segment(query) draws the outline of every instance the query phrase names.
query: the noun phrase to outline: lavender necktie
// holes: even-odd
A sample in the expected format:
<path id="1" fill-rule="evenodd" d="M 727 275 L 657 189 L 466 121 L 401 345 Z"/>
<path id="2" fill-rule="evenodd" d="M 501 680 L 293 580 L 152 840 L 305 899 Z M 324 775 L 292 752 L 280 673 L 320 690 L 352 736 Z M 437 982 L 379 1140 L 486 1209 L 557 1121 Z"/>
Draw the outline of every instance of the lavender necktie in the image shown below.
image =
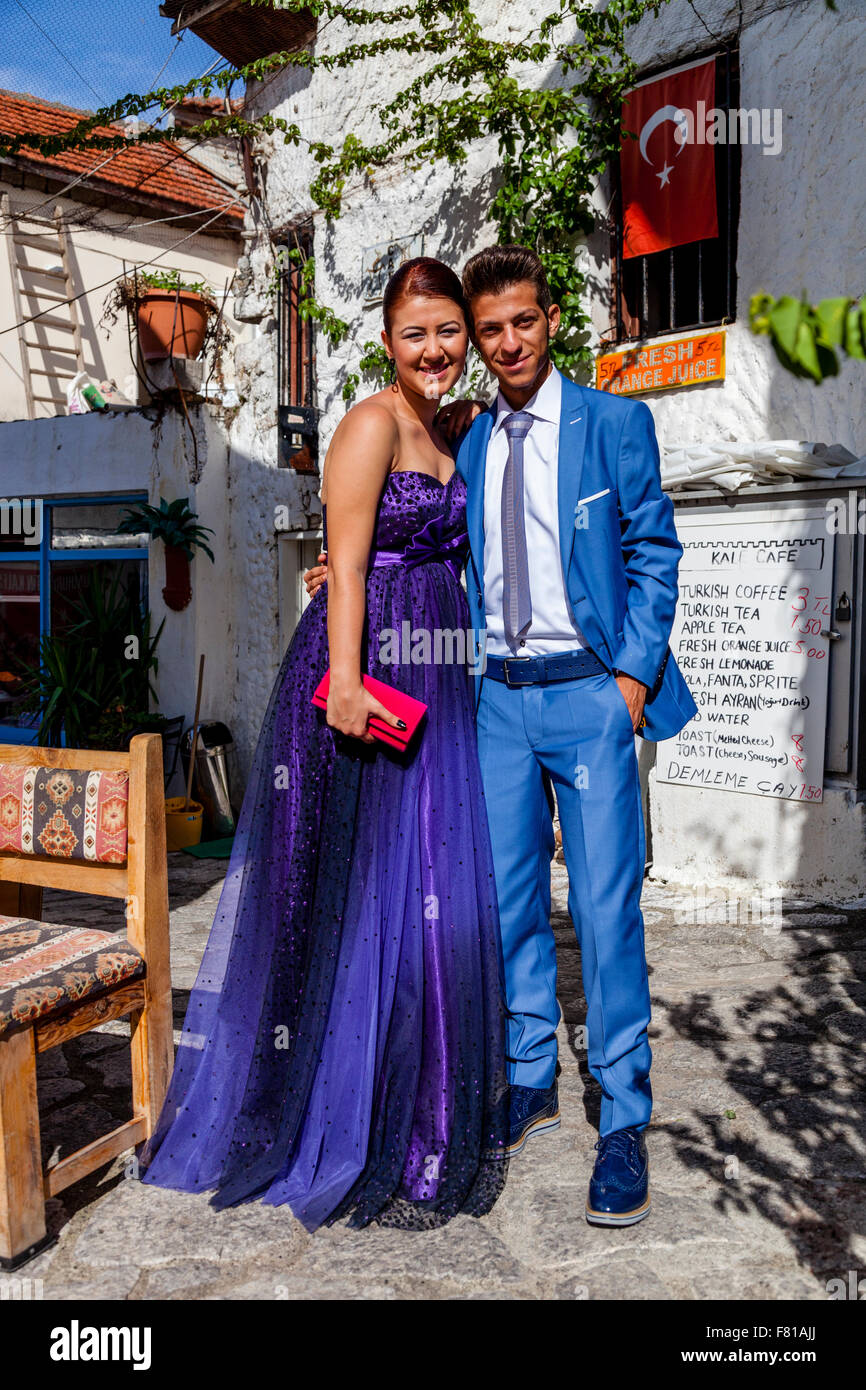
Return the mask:
<path id="1" fill-rule="evenodd" d="M 506 417 L 504 427 L 508 440 L 508 457 L 504 471 L 501 499 L 501 519 L 503 558 L 503 607 L 505 640 L 511 646 L 516 645 L 517 640 L 530 626 L 532 616 L 528 561 L 524 519 L 524 442 L 533 422 L 533 415 L 520 411 Z"/>

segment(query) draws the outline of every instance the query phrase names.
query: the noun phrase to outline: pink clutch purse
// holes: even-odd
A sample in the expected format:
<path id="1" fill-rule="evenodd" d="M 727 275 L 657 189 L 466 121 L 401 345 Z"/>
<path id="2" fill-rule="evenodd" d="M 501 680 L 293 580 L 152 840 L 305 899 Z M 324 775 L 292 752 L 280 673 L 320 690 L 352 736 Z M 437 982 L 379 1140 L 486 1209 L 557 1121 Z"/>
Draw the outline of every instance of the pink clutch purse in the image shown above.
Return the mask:
<path id="1" fill-rule="evenodd" d="M 368 675 L 364 675 L 362 681 L 365 688 L 393 714 L 405 722 L 405 730 L 398 729 L 372 715 L 368 722 L 369 731 L 376 739 L 402 750 L 406 748 L 427 710 L 426 704 Z M 312 697 L 312 703 L 320 709 L 326 709 L 329 689 L 329 672 L 327 670 Z"/>

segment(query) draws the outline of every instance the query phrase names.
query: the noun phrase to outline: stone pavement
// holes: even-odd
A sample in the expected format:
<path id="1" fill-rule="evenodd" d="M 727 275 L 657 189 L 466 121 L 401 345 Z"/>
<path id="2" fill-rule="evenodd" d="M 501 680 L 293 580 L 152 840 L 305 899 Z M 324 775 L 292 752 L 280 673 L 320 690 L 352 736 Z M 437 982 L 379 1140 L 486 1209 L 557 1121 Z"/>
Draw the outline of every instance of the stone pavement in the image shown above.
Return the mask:
<path id="1" fill-rule="evenodd" d="M 648 1135 L 654 1211 L 642 1225 L 619 1231 L 587 1227 L 583 1213 L 600 1097 L 582 1051 L 579 956 L 565 909 L 566 871 L 554 864 L 555 926 L 560 952 L 562 1129 L 534 1141 L 512 1162 L 505 1193 L 483 1220 L 461 1217 L 434 1233 L 332 1228 L 310 1236 L 285 1209 L 254 1204 L 218 1213 L 202 1198 L 153 1188 L 126 1177 L 122 1158 L 50 1202 L 49 1221 L 59 1240 L 20 1273 L 42 1281 L 45 1299 L 756 1299 L 827 1299 L 827 1280 L 866 1270 L 866 1148 L 863 1119 L 866 1064 L 866 902 L 840 908 L 790 901 L 777 921 L 755 921 L 749 904 L 686 904 L 672 888 L 646 882 L 643 899 L 652 987 L 655 1113 Z M 129 1116 L 129 1053 L 120 1020 L 39 1058 L 44 1149 L 62 1155 Z M 210 925 L 226 863 L 170 855 L 173 972 L 178 1027 Z M 121 927 L 118 904 L 46 892 L 45 918 Z"/>

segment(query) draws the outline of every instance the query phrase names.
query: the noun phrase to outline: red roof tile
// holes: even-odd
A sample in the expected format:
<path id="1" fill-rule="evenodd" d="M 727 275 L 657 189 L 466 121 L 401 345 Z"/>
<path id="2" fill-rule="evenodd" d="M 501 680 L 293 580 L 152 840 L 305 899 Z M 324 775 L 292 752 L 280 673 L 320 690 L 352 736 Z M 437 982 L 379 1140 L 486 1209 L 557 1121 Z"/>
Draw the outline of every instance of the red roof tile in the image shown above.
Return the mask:
<path id="1" fill-rule="evenodd" d="M 139 201 L 162 204 L 166 203 L 199 211 L 215 210 L 231 199 L 232 193 L 207 169 L 185 155 L 176 144 L 167 142 L 156 144 L 134 144 L 122 150 L 69 150 L 50 157 L 24 146 L 14 159 L 74 177 L 90 173 L 85 182 L 125 191 Z M 9 136 L 32 132 L 39 134 L 57 134 L 70 129 L 89 113 L 43 102 L 29 95 L 0 91 L 0 132 Z M 223 214 L 235 228 L 243 222 L 243 205 L 237 204 Z M 97 127 L 95 133 L 102 135 L 124 134 L 122 126 Z"/>

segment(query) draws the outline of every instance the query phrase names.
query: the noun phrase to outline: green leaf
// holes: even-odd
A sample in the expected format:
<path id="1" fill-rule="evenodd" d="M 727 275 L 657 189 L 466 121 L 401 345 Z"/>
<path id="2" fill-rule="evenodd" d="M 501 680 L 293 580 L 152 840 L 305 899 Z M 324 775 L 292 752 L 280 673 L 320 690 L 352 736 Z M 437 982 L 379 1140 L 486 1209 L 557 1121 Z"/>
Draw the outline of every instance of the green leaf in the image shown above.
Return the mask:
<path id="1" fill-rule="evenodd" d="M 835 349 L 828 347 L 816 338 L 816 350 L 822 379 L 831 376 L 838 376 L 840 369 L 839 363 Z"/>
<path id="2" fill-rule="evenodd" d="M 861 304 L 852 303 L 846 315 L 845 322 L 844 345 L 846 354 L 850 357 L 866 361 L 866 348 L 864 348 L 864 339 L 866 335 L 863 330 L 862 317 L 862 301 Z"/>
<path id="3" fill-rule="evenodd" d="M 815 331 L 813 325 L 806 319 L 801 319 L 798 326 L 794 353 L 794 357 L 808 374 L 817 382 L 821 381 L 822 377 L 816 344 Z"/>
<path id="4" fill-rule="evenodd" d="M 850 301 L 845 297 L 836 297 L 822 300 L 815 306 L 815 313 L 819 323 L 821 340 L 829 347 L 837 347 L 842 344 L 844 332 L 845 318 Z"/>
<path id="5" fill-rule="evenodd" d="M 803 377 L 807 374 L 797 361 L 783 349 L 776 337 L 771 334 L 771 343 L 774 351 L 779 361 L 785 370 L 798 377 Z"/>
<path id="6" fill-rule="evenodd" d="M 797 356 L 798 338 L 803 309 L 801 302 L 790 296 L 782 296 L 772 307 L 768 313 L 771 330 L 784 351 L 791 356 Z"/>

